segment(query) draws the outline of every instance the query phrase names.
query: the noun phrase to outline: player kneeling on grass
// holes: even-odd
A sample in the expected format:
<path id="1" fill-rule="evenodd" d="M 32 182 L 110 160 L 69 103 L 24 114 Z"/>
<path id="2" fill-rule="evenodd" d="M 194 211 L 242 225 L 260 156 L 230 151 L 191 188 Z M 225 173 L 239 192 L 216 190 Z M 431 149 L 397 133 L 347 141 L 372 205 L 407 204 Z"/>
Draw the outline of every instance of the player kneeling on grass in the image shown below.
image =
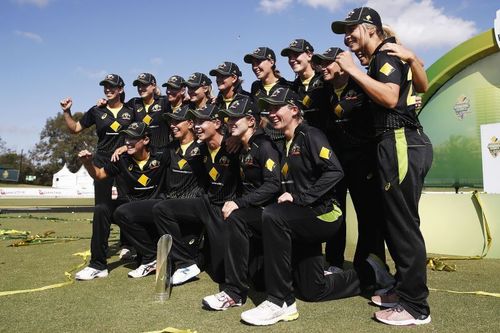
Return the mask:
<path id="1" fill-rule="evenodd" d="M 225 280 L 219 293 L 205 297 L 202 302 L 205 308 L 215 310 L 225 310 L 230 307 L 241 306 L 246 300 L 249 287 L 249 280 L 259 271 L 259 267 L 255 267 L 255 271 L 249 267 L 249 262 L 256 259 L 256 254 L 261 253 L 262 214 L 264 206 L 276 201 L 280 188 L 280 177 L 279 154 L 273 141 L 259 127 L 258 109 L 252 102 L 250 97 L 240 97 L 231 102 L 227 109 L 220 112 L 229 117 L 228 124 L 228 130 L 232 136 L 238 139 L 243 146 L 239 157 L 243 191 L 242 196 L 226 202 L 222 208 L 226 231 L 224 264 L 225 270 Z"/>
<path id="2" fill-rule="evenodd" d="M 99 204 L 95 206 L 92 228 L 91 249 L 91 258 L 89 266 L 78 272 L 75 276 L 77 280 L 89 280 L 99 277 L 106 277 L 108 273 L 106 258 L 107 241 L 110 231 L 110 226 L 113 221 L 113 213 L 117 207 L 128 202 L 156 198 L 161 196 L 163 184 L 165 159 L 168 155 L 161 152 L 150 151 L 149 146 L 150 139 L 147 125 L 142 122 L 134 122 L 125 130 L 120 133 L 125 136 L 125 144 L 128 152 L 117 162 L 107 162 L 104 167 L 98 167 L 93 163 L 92 154 L 87 150 L 80 151 L 78 155 L 80 159 L 92 178 L 99 180 L 115 176 L 121 177 L 121 181 L 126 185 L 126 192 L 110 203 Z"/>

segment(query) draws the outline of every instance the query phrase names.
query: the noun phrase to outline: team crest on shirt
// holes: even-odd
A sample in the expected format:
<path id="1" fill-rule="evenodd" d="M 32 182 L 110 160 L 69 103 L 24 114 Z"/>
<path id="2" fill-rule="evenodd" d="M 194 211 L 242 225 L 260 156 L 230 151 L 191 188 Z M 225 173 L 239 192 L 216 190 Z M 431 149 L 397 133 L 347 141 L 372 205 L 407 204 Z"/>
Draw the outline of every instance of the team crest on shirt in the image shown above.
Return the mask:
<path id="1" fill-rule="evenodd" d="M 453 108 L 457 117 L 459 120 L 463 120 L 465 116 L 471 113 L 470 106 L 470 100 L 467 96 L 463 95 L 459 96 Z"/>
<path id="2" fill-rule="evenodd" d="M 301 147 L 299 145 L 295 144 L 294 144 L 290 150 L 289 155 L 293 156 L 297 156 L 301 155 Z"/>
<path id="3" fill-rule="evenodd" d="M 228 157 L 224 155 L 219 159 L 219 165 L 224 166 L 222 167 L 227 167 L 229 165 L 230 161 Z"/>
<path id="4" fill-rule="evenodd" d="M 127 113 L 123 113 L 121 116 L 122 119 L 125 120 L 131 120 L 131 116 L 130 113 L 126 112 Z"/>
<path id="5" fill-rule="evenodd" d="M 159 161 L 155 159 L 151 161 L 150 164 L 150 169 L 154 169 L 159 167 L 160 165 L 160 161 Z"/>
<path id="6" fill-rule="evenodd" d="M 191 157 L 198 156 L 201 154 L 200 149 L 199 147 L 194 147 L 189 154 Z"/>
<path id="7" fill-rule="evenodd" d="M 161 105 L 157 104 L 155 104 L 155 106 L 154 104 L 150 110 L 153 112 L 157 112 L 162 110 L 162 109 Z"/>
<path id="8" fill-rule="evenodd" d="M 107 115 L 105 112 L 101 117 L 101 119 L 105 119 L 107 116 Z"/>
<path id="9" fill-rule="evenodd" d="M 490 142 L 487 146 L 488 149 L 491 155 L 495 158 L 499 155 L 500 155 L 500 140 L 496 137 L 492 137 Z"/>
<path id="10" fill-rule="evenodd" d="M 253 165 L 253 158 L 250 153 L 243 157 L 242 155 L 241 163 L 244 165 L 248 166 Z"/>

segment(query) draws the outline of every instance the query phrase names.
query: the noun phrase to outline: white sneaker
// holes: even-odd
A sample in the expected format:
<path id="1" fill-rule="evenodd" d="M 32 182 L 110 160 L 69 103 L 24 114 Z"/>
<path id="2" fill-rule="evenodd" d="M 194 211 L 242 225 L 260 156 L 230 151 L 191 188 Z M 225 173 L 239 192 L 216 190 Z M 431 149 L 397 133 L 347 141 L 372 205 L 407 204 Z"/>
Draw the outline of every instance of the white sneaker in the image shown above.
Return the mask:
<path id="1" fill-rule="evenodd" d="M 237 302 L 230 297 L 225 291 L 223 291 L 216 294 L 204 297 L 202 301 L 202 305 L 210 309 L 215 310 L 221 311 L 226 310 L 231 307 L 238 307 L 243 305 L 242 301 L 240 300 Z"/>
<path id="2" fill-rule="evenodd" d="M 276 323 L 280 321 L 289 321 L 297 319 L 299 316 L 295 303 L 289 306 L 287 306 L 285 302 L 282 307 L 279 306 L 271 302 L 266 300 L 258 306 L 253 309 L 246 311 L 241 314 L 241 319 L 245 322 L 254 325 L 262 326 L 263 325 L 271 325 Z"/>
<path id="3" fill-rule="evenodd" d="M 156 260 L 154 260 L 154 261 L 147 264 L 141 264 L 137 269 L 133 270 L 128 273 L 128 276 L 132 278 L 139 278 L 144 277 L 156 271 Z"/>
<path id="4" fill-rule="evenodd" d="M 201 272 L 199 268 L 196 264 L 194 264 L 188 267 L 177 269 L 172 276 L 172 285 L 178 285 L 186 282 L 192 279 L 198 275 Z"/>
<path id="5" fill-rule="evenodd" d="M 133 252 L 131 248 L 127 247 L 122 247 L 119 253 L 119 256 L 120 260 L 133 260 L 136 256 Z"/>
<path id="6" fill-rule="evenodd" d="M 333 274 L 340 273 L 344 271 L 342 268 L 335 266 L 328 266 L 330 267 L 326 270 L 324 270 L 324 276 L 330 275 Z"/>
<path id="7" fill-rule="evenodd" d="M 91 280 L 95 278 L 107 277 L 108 275 L 108 269 L 100 270 L 90 267 L 85 267 L 84 269 L 80 271 L 75 274 L 75 279 L 78 280 Z"/>

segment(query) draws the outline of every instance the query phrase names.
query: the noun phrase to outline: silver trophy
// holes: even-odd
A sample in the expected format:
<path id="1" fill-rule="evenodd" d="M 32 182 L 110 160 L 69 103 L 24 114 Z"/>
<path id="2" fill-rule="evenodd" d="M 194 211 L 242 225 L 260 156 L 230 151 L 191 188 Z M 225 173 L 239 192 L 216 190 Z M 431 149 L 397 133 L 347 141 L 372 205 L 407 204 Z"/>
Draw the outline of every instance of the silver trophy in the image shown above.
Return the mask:
<path id="1" fill-rule="evenodd" d="M 169 255 L 172 245 L 172 235 L 166 234 L 161 236 L 157 244 L 157 262 L 156 277 L 155 294 L 154 299 L 158 302 L 163 302 L 170 298 L 171 288 L 171 266 L 168 259 Z"/>

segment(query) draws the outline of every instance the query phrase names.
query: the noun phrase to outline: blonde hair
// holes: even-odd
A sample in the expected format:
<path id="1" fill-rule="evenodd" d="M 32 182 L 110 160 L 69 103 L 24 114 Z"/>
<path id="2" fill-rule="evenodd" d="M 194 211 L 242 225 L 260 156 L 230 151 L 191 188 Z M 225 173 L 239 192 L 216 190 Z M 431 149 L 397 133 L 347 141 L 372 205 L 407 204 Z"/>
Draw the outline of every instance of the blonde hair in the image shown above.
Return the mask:
<path id="1" fill-rule="evenodd" d="M 382 29 L 383 31 L 383 35 L 384 39 L 390 38 L 391 37 L 395 38 L 397 44 L 401 44 L 400 40 L 397 35 L 393 28 L 388 25 L 383 24 Z"/>

